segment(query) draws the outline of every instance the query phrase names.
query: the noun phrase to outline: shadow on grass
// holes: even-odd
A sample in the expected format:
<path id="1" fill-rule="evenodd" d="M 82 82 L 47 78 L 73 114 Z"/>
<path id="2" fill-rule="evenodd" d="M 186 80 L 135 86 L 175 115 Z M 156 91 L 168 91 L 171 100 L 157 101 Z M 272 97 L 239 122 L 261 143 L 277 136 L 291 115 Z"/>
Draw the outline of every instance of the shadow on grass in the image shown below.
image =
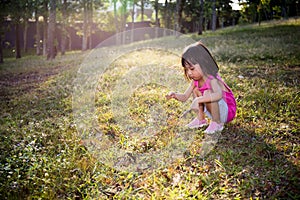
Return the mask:
<path id="1" fill-rule="evenodd" d="M 287 153 L 277 149 L 274 145 L 268 143 L 268 137 L 260 136 L 256 134 L 254 128 L 246 128 L 242 126 L 232 125 L 225 130 L 223 132 L 216 146 L 213 154 L 216 154 L 220 156 L 220 161 L 223 165 L 226 176 L 219 176 L 221 183 L 222 181 L 230 187 L 238 189 L 243 197 L 251 198 L 272 199 L 299 199 L 300 197 L 299 191 L 300 183 L 299 175 L 300 173 L 299 168 L 292 163 L 289 159 Z"/>

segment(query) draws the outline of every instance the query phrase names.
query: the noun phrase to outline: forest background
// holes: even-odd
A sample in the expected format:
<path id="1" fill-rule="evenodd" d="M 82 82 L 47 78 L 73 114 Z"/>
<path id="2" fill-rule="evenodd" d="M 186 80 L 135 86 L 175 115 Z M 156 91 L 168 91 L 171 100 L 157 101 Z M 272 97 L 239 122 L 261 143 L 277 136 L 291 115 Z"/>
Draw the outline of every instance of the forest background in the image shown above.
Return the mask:
<path id="1" fill-rule="evenodd" d="M 131 29 L 145 27 L 157 27 L 174 30 L 184 33 L 196 32 L 201 35 L 203 31 L 210 30 L 214 31 L 218 28 L 240 24 L 259 22 L 264 20 L 283 19 L 290 17 L 295 17 L 299 15 L 299 2 L 296 0 L 241 0 L 233 2 L 239 5 L 240 10 L 232 10 L 232 0 L 206 0 L 192 1 L 180 0 L 174 1 L 170 0 L 160 1 L 140 0 L 142 1 L 130 0 L 48 0 L 1 0 L 0 9 L 0 36 L 0 63 L 4 62 L 3 58 L 13 56 L 20 58 L 23 53 L 32 52 L 33 47 L 36 51 L 35 54 L 47 56 L 47 59 L 54 59 L 59 51 L 63 56 L 67 50 L 84 50 L 91 49 L 104 40 L 113 35 Z M 126 38 L 118 38 L 116 44 L 126 43 Z M 157 35 L 151 36 L 149 37 L 157 37 Z M 133 40 L 133 35 L 129 40 Z"/>

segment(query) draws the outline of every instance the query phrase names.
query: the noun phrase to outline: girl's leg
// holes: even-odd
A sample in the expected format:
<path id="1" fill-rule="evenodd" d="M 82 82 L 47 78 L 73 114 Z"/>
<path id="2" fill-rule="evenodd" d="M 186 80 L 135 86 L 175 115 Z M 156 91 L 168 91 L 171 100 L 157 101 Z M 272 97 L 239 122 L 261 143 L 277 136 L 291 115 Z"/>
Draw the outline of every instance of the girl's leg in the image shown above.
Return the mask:
<path id="1" fill-rule="evenodd" d="M 198 114 L 197 116 L 199 120 L 203 120 L 205 119 L 204 108 L 204 104 L 199 104 L 199 112 L 196 114 Z M 202 96 L 201 92 L 197 89 L 199 88 L 195 88 L 193 91 L 193 98 L 199 97 Z"/>
<path id="2" fill-rule="evenodd" d="M 197 117 L 195 118 L 188 124 L 186 126 L 190 128 L 197 128 L 202 127 L 207 125 L 207 122 L 205 118 L 204 108 L 204 104 L 199 104 L 199 110 L 197 114 Z M 203 95 L 201 93 L 196 87 L 193 91 L 193 98 L 195 98 Z"/>
<path id="3" fill-rule="evenodd" d="M 220 112 L 219 105 L 217 101 L 213 102 L 205 103 L 205 105 L 208 111 L 211 115 L 212 117 L 212 121 L 219 123 L 221 123 L 220 116 Z M 210 90 L 206 90 L 204 94 L 205 95 L 210 95 L 211 91 Z"/>
<path id="4" fill-rule="evenodd" d="M 227 114 L 223 112 L 228 112 L 228 109 L 220 109 L 220 105 L 222 102 L 226 104 L 223 99 L 219 101 L 206 103 L 205 102 L 205 106 L 207 110 L 210 114 L 212 119 L 208 127 L 204 132 L 208 134 L 213 134 L 217 132 L 221 132 L 223 130 L 225 121 L 224 118 L 224 117 L 228 118 L 223 114 Z M 211 91 L 207 90 L 204 95 L 210 95 Z M 221 121 L 221 113 L 223 117 Z"/>

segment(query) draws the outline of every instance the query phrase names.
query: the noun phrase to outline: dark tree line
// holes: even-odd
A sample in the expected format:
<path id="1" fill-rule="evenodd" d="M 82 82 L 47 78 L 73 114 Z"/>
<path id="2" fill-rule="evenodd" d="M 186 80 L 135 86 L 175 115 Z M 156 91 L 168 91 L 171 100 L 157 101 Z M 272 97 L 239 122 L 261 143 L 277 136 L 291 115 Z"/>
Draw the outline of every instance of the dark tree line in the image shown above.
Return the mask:
<path id="1" fill-rule="evenodd" d="M 82 50 L 84 51 L 92 47 L 91 35 L 93 34 L 93 25 L 96 24 L 100 29 L 112 31 L 116 33 L 124 31 L 126 23 L 138 21 L 134 19 L 138 7 L 139 15 L 138 20 L 142 21 L 146 20 L 145 9 L 146 4 L 151 6 L 155 14 L 152 20 L 154 26 L 158 26 L 179 31 L 184 33 L 191 32 L 196 32 L 201 35 L 203 31 L 210 29 L 214 31 L 219 27 L 234 25 L 238 23 L 248 23 L 259 22 L 266 20 L 285 18 L 299 15 L 299 6 L 297 0 L 246 0 L 240 1 L 242 8 L 240 11 L 233 11 L 231 5 L 231 0 L 166 0 L 163 2 L 156 0 L 114 0 L 110 1 L 106 0 L 0 0 L 0 45 L 0 63 L 3 63 L 3 36 L 7 28 L 3 25 L 7 20 L 11 21 L 15 30 L 15 54 L 16 58 L 21 58 L 20 37 L 23 36 L 23 51 L 27 52 L 27 32 L 29 20 L 34 20 L 36 24 L 36 54 L 45 56 L 49 59 L 54 59 L 58 48 L 63 56 L 66 53 L 68 33 L 66 26 L 71 26 L 79 21 L 82 22 L 82 27 L 76 31 L 82 38 Z M 58 22 L 60 24 L 61 40 L 59 45 L 55 37 Z M 122 43 L 124 39 L 119 38 L 118 43 Z M 24 31 L 20 34 L 20 26 Z"/>

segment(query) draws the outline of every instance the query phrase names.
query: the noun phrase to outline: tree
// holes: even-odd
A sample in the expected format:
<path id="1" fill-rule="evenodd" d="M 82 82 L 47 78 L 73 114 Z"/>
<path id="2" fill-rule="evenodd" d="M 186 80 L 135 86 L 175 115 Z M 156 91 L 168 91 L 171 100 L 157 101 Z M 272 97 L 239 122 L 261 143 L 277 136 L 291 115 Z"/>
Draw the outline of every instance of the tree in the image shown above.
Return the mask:
<path id="1" fill-rule="evenodd" d="M 1 12 L 0 13 L 0 63 L 3 63 L 4 61 L 3 51 L 2 38 L 3 37 L 6 30 L 5 29 L 4 23 L 7 15 L 8 9 L 8 4 L 4 2 L 1 1 L 3 0 L 1 0 L 0 7 Z"/>
<path id="2" fill-rule="evenodd" d="M 49 0 L 43 0 L 42 3 L 42 7 L 41 11 L 43 19 L 43 55 L 45 56 L 47 55 L 48 33 L 48 20 L 47 20 L 49 15 L 48 8 Z"/>
<path id="3" fill-rule="evenodd" d="M 128 7 L 132 5 L 134 0 L 119 0 L 121 1 L 116 0 L 112 0 L 114 11 L 114 20 L 116 36 L 116 44 L 118 45 L 122 43 L 125 43 L 125 37 L 122 38 L 120 37 L 125 35 L 117 34 L 125 30 L 126 26 L 126 20 L 128 17 L 130 13 L 128 9 Z M 119 1 L 121 4 L 121 5 L 118 9 L 117 4 Z"/>
<path id="4" fill-rule="evenodd" d="M 158 0 L 155 0 L 154 4 L 155 12 L 155 26 L 158 27 L 159 25 L 158 12 L 159 14 L 159 4 Z"/>
<path id="5" fill-rule="evenodd" d="M 132 11 L 131 12 L 131 21 L 132 19 L 131 23 L 132 21 L 131 32 L 130 42 L 132 43 L 134 40 L 134 21 L 135 23 L 134 19 L 135 11 L 135 6 L 136 2 L 133 0 L 131 2 Z"/>
<path id="6" fill-rule="evenodd" d="M 230 4 L 232 2 L 229 0 L 218 0 L 217 4 L 216 5 L 217 11 L 217 15 L 218 21 L 222 24 L 220 25 L 222 28 L 226 25 L 234 25 L 235 23 L 236 18 L 238 18 L 237 12 L 232 10 L 232 8 Z"/>
<path id="7" fill-rule="evenodd" d="M 61 11 L 62 15 L 62 19 L 61 36 L 61 46 L 60 44 L 61 50 L 61 55 L 64 55 L 66 50 L 66 45 L 67 33 L 66 26 L 68 17 L 67 13 L 68 5 L 67 0 L 62 0 Z"/>
<path id="8" fill-rule="evenodd" d="M 120 20 L 121 18 L 120 28 L 121 32 L 125 31 L 126 25 L 126 20 L 129 14 L 128 10 L 128 6 L 132 3 L 129 3 L 133 0 L 120 0 L 121 4 L 120 11 Z M 123 36 L 122 40 L 121 40 L 124 45 L 125 43 L 126 38 L 125 34 L 123 34 L 119 36 Z"/>
<path id="9" fill-rule="evenodd" d="M 34 1 L 30 0 L 23 0 L 23 11 L 21 17 L 23 24 L 24 31 L 23 32 L 23 48 L 24 52 L 27 52 L 28 50 L 28 44 L 27 46 L 28 40 L 28 25 L 29 19 L 31 19 L 33 15 L 34 9 L 34 5 L 35 7 Z"/>
<path id="10" fill-rule="evenodd" d="M 21 54 L 20 39 L 21 34 L 20 29 L 21 20 L 22 12 L 19 12 L 23 9 L 25 2 L 25 0 L 12 0 L 7 2 L 7 7 L 8 13 L 7 13 L 11 18 L 13 24 L 15 28 L 15 48 L 16 56 L 15 54 L 16 59 L 17 59 L 21 58 Z"/>
<path id="11" fill-rule="evenodd" d="M 92 47 L 92 34 L 93 30 L 92 32 L 93 20 L 93 0 L 89 1 L 91 2 L 88 2 L 88 12 L 89 10 L 88 15 L 88 48 L 91 49 Z"/>
<path id="12" fill-rule="evenodd" d="M 118 36 L 119 30 L 118 23 L 117 8 L 117 4 L 118 0 L 112 0 L 113 4 L 114 14 L 114 22 L 115 26 L 116 38 L 116 44 L 117 46 L 120 42 L 119 35 Z"/>
<path id="13" fill-rule="evenodd" d="M 144 19 L 144 0 L 141 0 L 141 20 L 143 23 Z"/>
<path id="14" fill-rule="evenodd" d="M 83 11 L 83 28 L 82 47 L 83 52 L 92 46 L 91 34 L 92 32 L 93 16 L 93 0 L 84 0 L 82 1 Z"/>
<path id="15" fill-rule="evenodd" d="M 14 25 L 15 31 L 15 49 L 16 59 L 21 58 L 21 46 L 20 42 L 21 32 L 21 27 L 22 21 L 24 26 L 23 37 L 24 41 L 23 45 L 25 53 L 27 50 L 27 31 L 28 19 L 31 18 L 34 10 L 34 5 L 35 7 L 34 1 L 30 0 L 14 0 L 6 1 L 2 0 L 0 6 L 1 4 L 1 20 L 4 22 L 3 20 L 7 19 L 11 19 L 12 24 Z M 1 43 L 1 47 L 2 49 L 2 45 Z"/>
<path id="16" fill-rule="evenodd" d="M 16 55 L 16 59 L 17 59 L 21 58 L 21 54 L 20 39 L 20 21 L 19 23 L 20 18 L 18 18 L 15 22 L 15 45 L 16 51 L 15 49 Z"/>
<path id="17" fill-rule="evenodd" d="M 88 38 L 88 19 L 89 21 L 88 16 L 88 6 L 89 0 L 84 0 L 82 1 L 83 7 L 83 25 L 82 29 L 83 34 L 82 39 L 82 51 L 83 51 L 87 50 Z"/>
<path id="18" fill-rule="evenodd" d="M 181 32 L 182 32 L 182 14 L 184 6 L 184 0 L 178 0 L 175 2 L 177 2 L 176 6 L 177 14 L 177 26 L 176 31 Z"/>
<path id="19" fill-rule="evenodd" d="M 0 64 L 4 62 L 3 55 L 2 41 L 2 34 L 0 34 Z"/>
<path id="20" fill-rule="evenodd" d="M 168 0 L 165 0 L 164 10 L 163 14 L 164 12 L 164 24 L 165 28 L 169 29 L 170 25 L 169 22 L 170 22 L 169 18 L 170 20 L 169 13 L 169 5 Z"/>
<path id="21" fill-rule="evenodd" d="M 48 34 L 48 39 L 47 56 L 47 60 L 51 60 L 55 58 L 56 56 L 56 51 L 57 51 L 55 43 L 56 19 L 56 0 L 50 0 L 50 6 L 49 17 Z"/>
<path id="22" fill-rule="evenodd" d="M 40 7 L 41 5 L 39 1 L 36 1 L 36 5 L 34 6 L 35 8 L 35 14 L 36 30 L 35 40 L 36 42 L 36 55 L 42 55 L 41 48 L 41 24 L 39 16 L 40 18 Z"/>
<path id="23" fill-rule="evenodd" d="M 201 35 L 203 32 L 203 18 L 204 12 L 203 14 L 204 9 L 202 8 L 204 8 L 204 4 L 203 0 L 199 0 L 200 5 L 199 6 L 199 13 L 200 11 L 199 16 L 199 22 L 198 35 Z"/>
<path id="24" fill-rule="evenodd" d="M 216 29 L 217 23 L 217 19 L 216 4 L 216 0 L 212 0 L 212 28 L 211 26 L 212 31 L 215 31 Z"/>
<path id="25" fill-rule="evenodd" d="M 259 22 L 259 23 L 264 20 L 270 20 L 274 19 L 285 18 L 288 16 L 297 16 L 297 0 L 245 0 L 247 1 L 243 2 L 243 7 L 241 11 L 242 19 L 243 22 L 253 23 L 254 22 Z"/>

